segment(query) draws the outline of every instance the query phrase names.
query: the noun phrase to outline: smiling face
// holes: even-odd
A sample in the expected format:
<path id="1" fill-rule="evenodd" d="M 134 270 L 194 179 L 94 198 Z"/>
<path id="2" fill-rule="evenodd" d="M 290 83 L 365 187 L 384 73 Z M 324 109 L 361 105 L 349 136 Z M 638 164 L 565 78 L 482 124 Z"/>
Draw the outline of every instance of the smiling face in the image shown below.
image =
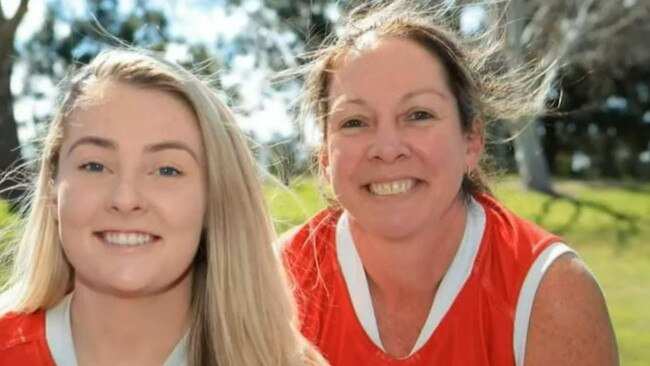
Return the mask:
<path id="1" fill-rule="evenodd" d="M 135 296 L 162 292 L 179 284 L 190 286 L 189 270 L 198 248 L 205 214 L 206 187 L 204 150 L 196 117 L 188 105 L 170 93 L 110 82 L 100 86 L 94 101 L 74 110 L 66 122 L 65 133 L 60 151 L 54 189 L 53 205 L 64 252 L 75 271 L 75 288 L 85 287 L 93 291 L 120 295 Z"/>
<path id="2" fill-rule="evenodd" d="M 482 151 L 482 138 L 478 122 L 469 133 L 462 132 L 456 99 L 448 83 L 445 69 L 439 59 L 413 41 L 396 38 L 386 38 L 380 40 L 371 48 L 352 54 L 333 72 L 329 92 L 330 111 L 327 120 L 326 160 L 331 167 L 330 179 L 337 200 L 350 214 L 352 224 L 378 236 L 390 239 L 403 239 L 424 233 L 437 226 L 445 227 L 462 221 L 463 203 L 460 194 L 461 183 L 465 169 L 475 167 Z"/>

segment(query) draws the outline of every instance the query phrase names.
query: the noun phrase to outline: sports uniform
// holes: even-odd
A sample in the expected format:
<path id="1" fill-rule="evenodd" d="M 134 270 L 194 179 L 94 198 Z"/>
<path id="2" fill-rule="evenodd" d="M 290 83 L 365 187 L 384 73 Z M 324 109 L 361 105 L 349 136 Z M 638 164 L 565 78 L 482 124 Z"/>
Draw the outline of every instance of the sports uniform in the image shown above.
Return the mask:
<path id="1" fill-rule="evenodd" d="M 571 251 L 559 238 L 518 217 L 488 195 L 476 194 L 469 205 L 467 222 L 463 238 L 451 265 L 440 284 L 427 319 L 411 353 L 403 359 L 393 359 L 383 350 L 375 318 L 365 273 L 350 232 L 347 213 L 332 209 L 323 210 L 290 236 L 282 249 L 283 258 L 293 277 L 303 333 L 317 345 L 333 366 L 381 365 L 523 365 L 527 328 L 535 292 L 545 271 L 554 260 L 563 254 Z"/>
<path id="2" fill-rule="evenodd" d="M 10 313 L 0 317 L 0 366 L 19 365 L 58 366 L 74 366 L 78 364 L 75 353 L 70 320 L 70 307 L 71 295 L 68 295 L 55 307 L 47 311 L 39 311 L 29 314 L 20 314 Z M 180 341 L 166 360 L 163 366 L 186 366 L 186 352 L 187 334 Z"/>

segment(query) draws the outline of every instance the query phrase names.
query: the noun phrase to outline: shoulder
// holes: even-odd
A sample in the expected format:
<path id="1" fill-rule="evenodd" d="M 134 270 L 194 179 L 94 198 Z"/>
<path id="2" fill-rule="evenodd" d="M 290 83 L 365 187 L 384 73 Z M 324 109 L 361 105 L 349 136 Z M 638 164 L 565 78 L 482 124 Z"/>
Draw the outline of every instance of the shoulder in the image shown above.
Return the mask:
<path id="1" fill-rule="evenodd" d="M 576 255 L 569 253 L 560 257 L 549 267 L 540 284 L 534 299 L 526 345 L 525 366 L 543 365 L 618 365 L 618 353 L 613 329 L 602 292 L 592 273 Z"/>
<path id="2" fill-rule="evenodd" d="M 0 351 L 17 346 L 22 344 L 29 343 L 44 337 L 45 327 L 45 314 L 42 310 L 36 312 L 27 314 L 19 313 L 7 313 L 0 317 Z"/>
<path id="3" fill-rule="evenodd" d="M 474 196 L 485 212 L 485 227 L 483 236 L 484 250 L 489 252 L 490 257 L 497 259 L 499 264 L 510 268 L 523 278 L 536 258 L 546 249 L 556 243 L 564 242 L 562 238 L 515 214 L 493 197 L 482 194 Z"/>

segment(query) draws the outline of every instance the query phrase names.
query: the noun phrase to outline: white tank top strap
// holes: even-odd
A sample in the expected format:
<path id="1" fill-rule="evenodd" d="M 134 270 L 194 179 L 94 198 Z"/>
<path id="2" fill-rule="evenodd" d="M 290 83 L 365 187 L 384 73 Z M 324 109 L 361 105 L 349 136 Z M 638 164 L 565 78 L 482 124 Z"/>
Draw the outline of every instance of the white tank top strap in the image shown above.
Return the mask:
<path id="1" fill-rule="evenodd" d="M 529 323 L 534 297 L 544 275 L 553 262 L 561 256 L 567 253 L 576 253 L 563 242 L 557 242 L 552 244 L 544 250 L 533 263 L 528 272 L 525 279 L 520 292 L 516 308 L 514 325 L 513 346 L 515 357 L 516 366 L 523 366 L 525 358 L 525 350 Z"/>

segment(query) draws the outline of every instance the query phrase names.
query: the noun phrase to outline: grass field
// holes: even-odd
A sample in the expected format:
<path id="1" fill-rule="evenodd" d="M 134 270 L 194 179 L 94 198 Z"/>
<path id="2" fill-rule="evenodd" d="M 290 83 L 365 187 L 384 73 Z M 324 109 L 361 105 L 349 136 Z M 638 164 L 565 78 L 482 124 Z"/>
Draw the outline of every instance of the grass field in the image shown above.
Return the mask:
<path id="1" fill-rule="evenodd" d="M 545 195 L 523 191 L 517 178 L 507 178 L 494 187 L 494 194 L 515 212 L 562 236 L 581 256 L 597 277 L 604 291 L 617 336 L 622 365 L 631 366 L 646 366 L 650 364 L 650 184 L 627 183 L 587 183 L 572 181 L 556 181 L 556 190 L 578 200 L 574 202 L 567 199 L 553 199 Z M 279 233 L 301 222 L 325 204 L 310 180 L 297 180 L 292 184 L 291 189 L 267 188 L 267 196 Z"/>
<path id="2" fill-rule="evenodd" d="M 596 275 L 604 291 L 617 335 L 622 364 L 628 366 L 646 366 L 650 364 L 650 184 L 626 183 L 586 183 L 571 181 L 557 181 L 556 188 L 561 192 L 573 197 L 574 201 L 566 199 L 554 199 L 544 195 L 522 191 L 516 178 L 507 178 L 494 187 L 496 196 L 517 213 L 564 237 L 567 242 L 577 250 Z M 290 189 L 267 186 L 266 195 L 279 233 L 289 228 L 302 222 L 326 204 L 311 180 L 304 179 L 293 182 Z M 0 202 L 0 229 L 8 222 L 12 220 L 6 212 L 6 206 Z"/>

